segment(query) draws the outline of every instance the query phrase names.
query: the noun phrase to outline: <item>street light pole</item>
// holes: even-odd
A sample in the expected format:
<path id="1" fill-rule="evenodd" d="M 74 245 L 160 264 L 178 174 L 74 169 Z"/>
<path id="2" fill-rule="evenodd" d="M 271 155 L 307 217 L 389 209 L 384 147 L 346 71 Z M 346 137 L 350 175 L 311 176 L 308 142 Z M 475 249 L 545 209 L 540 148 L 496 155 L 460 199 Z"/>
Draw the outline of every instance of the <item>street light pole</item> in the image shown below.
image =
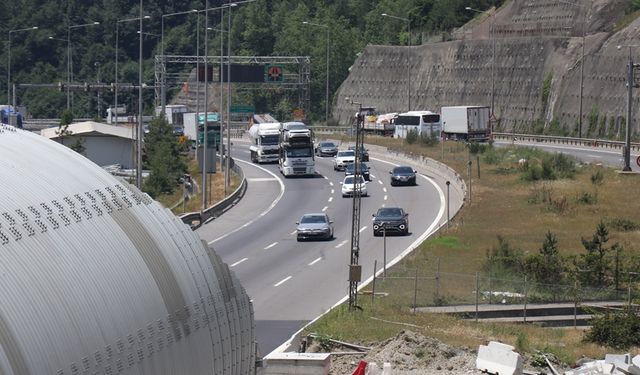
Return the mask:
<path id="1" fill-rule="evenodd" d="M 19 32 L 36 30 L 39 28 L 36 26 L 33 27 L 10 30 L 8 34 L 8 49 L 7 72 L 7 104 L 11 103 L 10 97 L 11 97 L 10 93 L 11 83 L 11 34 Z"/>
<path id="2" fill-rule="evenodd" d="M 118 123 L 118 77 L 119 79 L 118 69 L 119 57 L 118 59 L 119 49 L 119 24 L 122 22 L 136 21 L 139 18 L 130 18 L 128 19 L 116 20 L 116 37 L 115 56 L 115 60 L 114 95 L 115 124 L 117 127 Z M 144 16 L 143 19 L 150 19 L 150 16 Z"/>
<path id="3" fill-rule="evenodd" d="M 180 15 L 194 13 L 198 14 L 199 11 L 196 9 L 191 9 L 193 10 L 172 13 L 166 14 L 161 15 L 161 54 L 164 58 L 165 51 L 164 34 L 164 19 L 171 16 Z M 161 88 L 161 105 L 162 113 L 165 114 L 166 102 L 166 63 L 163 59 L 164 66 L 163 64 L 164 70 L 162 73 Z"/>
<path id="4" fill-rule="evenodd" d="M 407 53 L 407 87 L 408 107 L 407 111 L 411 111 L 411 60 L 410 56 L 411 46 L 411 38 L 410 19 L 391 15 L 386 13 L 382 13 L 381 16 L 387 17 L 406 22 L 407 24 L 408 37 L 407 46 L 408 46 Z"/>
<path id="5" fill-rule="evenodd" d="M 142 189 L 142 157 L 143 131 L 143 121 L 142 117 L 143 111 L 142 93 L 143 87 L 142 88 L 143 80 L 143 0 L 140 0 L 139 5 L 139 70 L 138 110 L 137 152 L 136 159 L 137 159 L 136 168 L 136 186 L 140 189 Z"/>
<path id="6" fill-rule="evenodd" d="M 90 26 L 98 25 L 101 23 L 96 21 L 97 22 L 85 23 L 87 24 L 72 25 L 68 26 L 67 39 L 67 83 L 66 88 L 67 104 L 66 108 L 69 109 L 70 107 L 70 88 L 69 88 L 71 77 L 71 30 L 73 29 Z"/>
<path id="7" fill-rule="evenodd" d="M 325 125 L 328 124 L 329 108 L 329 65 L 330 43 L 330 29 L 328 25 L 324 25 L 306 21 L 302 21 L 303 24 L 315 26 L 325 28 L 327 32 L 326 41 L 326 81 L 325 104 Z"/>
<path id="8" fill-rule="evenodd" d="M 228 58 L 227 63 L 227 79 L 228 83 L 227 88 L 227 144 L 225 164 L 225 182 L 224 186 L 225 196 L 227 195 L 230 185 L 230 174 L 231 144 L 230 140 L 231 120 L 230 114 L 231 96 L 231 18 L 232 14 L 231 9 L 239 5 L 236 3 L 229 4 L 227 36 L 227 54 Z"/>
<path id="9" fill-rule="evenodd" d="M 631 171 L 630 162 L 630 134 L 632 119 L 632 92 L 634 85 L 634 65 L 631 53 L 631 47 L 633 46 L 629 46 L 629 56 L 627 70 L 627 119 L 626 124 L 625 145 L 623 155 L 624 160 L 624 164 L 623 171 Z"/>

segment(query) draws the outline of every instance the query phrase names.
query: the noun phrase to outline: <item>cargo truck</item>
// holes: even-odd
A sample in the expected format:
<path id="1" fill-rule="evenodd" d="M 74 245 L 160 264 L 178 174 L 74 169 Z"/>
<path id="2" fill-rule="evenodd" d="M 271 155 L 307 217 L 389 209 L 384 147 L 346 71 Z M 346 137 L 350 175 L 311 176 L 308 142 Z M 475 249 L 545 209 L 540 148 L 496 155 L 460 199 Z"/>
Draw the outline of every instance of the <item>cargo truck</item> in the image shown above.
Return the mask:
<path id="1" fill-rule="evenodd" d="M 306 127 L 303 123 L 297 122 L 293 123 L 284 123 L 280 132 L 279 145 L 279 168 L 282 174 L 286 177 L 297 175 L 298 176 L 310 176 L 315 174 L 315 166 L 313 136 L 311 130 Z"/>
<path id="2" fill-rule="evenodd" d="M 491 135 L 490 118 L 490 107 L 486 106 L 452 106 L 441 108 L 441 117 L 443 130 L 442 133 L 444 139 L 475 141 L 485 141 L 489 140 Z"/>
<path id="3" fill-rule="evenodd" d="M 273 122 L 271 123 L 258 123 L 251 126 L 249 130 L 249 136 L 252 142 L 250 149 L 251 161 L 255 163 L 277 162 L 279 159 L 279 146 L 281 130 L 281 124 L 278 122 Z"/>

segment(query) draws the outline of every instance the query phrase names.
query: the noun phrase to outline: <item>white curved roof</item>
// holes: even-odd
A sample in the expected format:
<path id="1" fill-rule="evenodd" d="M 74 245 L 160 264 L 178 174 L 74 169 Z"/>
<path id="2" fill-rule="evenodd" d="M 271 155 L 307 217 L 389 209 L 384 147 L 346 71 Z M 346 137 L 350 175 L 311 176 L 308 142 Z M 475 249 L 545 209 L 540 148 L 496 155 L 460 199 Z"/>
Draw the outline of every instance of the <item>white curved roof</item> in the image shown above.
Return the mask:
<path id="1" fill-rule="evenodd" d="M 79 154 L 43 137 L 5 125 L 0 125 L 0 320 L 0 374 L 248 374 L 255 361 L 253 313 L 249 299 L 235 277 L 213 252 L 185 225 L 169 211 L 132 186 L 115 178 Z"/>

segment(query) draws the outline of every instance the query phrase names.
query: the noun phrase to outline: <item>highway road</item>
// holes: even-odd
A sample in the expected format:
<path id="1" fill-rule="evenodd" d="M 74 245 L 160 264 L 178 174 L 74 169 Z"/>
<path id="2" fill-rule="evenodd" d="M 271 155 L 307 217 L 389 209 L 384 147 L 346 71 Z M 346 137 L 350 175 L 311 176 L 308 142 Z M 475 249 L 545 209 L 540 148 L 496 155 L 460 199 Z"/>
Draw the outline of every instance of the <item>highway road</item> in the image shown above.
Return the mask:
<path id="1" fill-rule="evenodd" d="M 350 260 L 352 199 L 341 197 L 340 185 L 345 173 L 332 170 L 332 158 L 316 158 L 317 177 L 311 178 L 282 178 L 276 164 L 255 165 L 249 162 L 248 144 L 236 142 L 233 156 L 242 167 L 248 182 L 247 192 L 240 202 L 221 217 L 201 227 L 198 232 L 201 238 L 208 242 L 237 275 L 254 302 L 257 338 L 261 354 L 267 354 L 279 346 L 306 324 L 342 300 L 348 293 L 348 265 Z M 426 176 L 420 174 L 417 186 L 390 187 L 388 173 L 393 164 L 372 158 L 370 163 L 372 180 L 367 186 L 370 196 L 362 198 L 360 230 L 360 263 L 363 267 L 363 280 L 371 278 L 375 259 L 381 268 L 383 257 L 383 241 L 381 237 L 373 237 L 371 225 L 373 213 L 381 206 L 401 206 L 409 213 L 410 236 L 387 236 L 387 263 L 400 256 L 408 248 L 423 241 L 446 216 L 444 212 L 445 197 L 442 189 Z M 297 242 L 295 234 L 296 222 L 304 213 L 327 212 L 334 222 L 335 237 L 332 241 Z"/>
<path id="2" fill-rule="evenodd" d="M 592 147 L 552 144 L 540 142 L 527 142 L 521 141 L 511 142 L 499 140 L 495 142 L 495 145 L 509 145 L 514 144 L 518 146 L 535 147 L 550 152 L 560 152 L 574 156 L 579 160 L 586 163 L 600 163 L 607 166 L 621 170 L 624 164 L 622 154 L 622 150 L 608 149 L 604 149 L 600 147 Z M 637 165 L 636 160 L 639 155 L 632 152 L 630 165 L 633 171 L 640 172 L 640 166 Z"/>

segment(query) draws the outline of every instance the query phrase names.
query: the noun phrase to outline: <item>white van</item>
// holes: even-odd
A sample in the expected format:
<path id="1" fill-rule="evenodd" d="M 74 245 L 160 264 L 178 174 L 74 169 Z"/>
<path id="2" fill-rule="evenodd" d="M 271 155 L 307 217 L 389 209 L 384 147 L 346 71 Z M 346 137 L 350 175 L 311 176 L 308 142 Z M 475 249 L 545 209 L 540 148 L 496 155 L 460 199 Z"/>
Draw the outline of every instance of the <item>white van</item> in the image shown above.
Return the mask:
<path id="1" fill-rule="evenodd" d="M 394 120 L 394 138 L 406 138 L 407 134 L 410 130 L 414 130 L 420 135 L 426 134 L 428 136 L 440 135 L 442 128 L 440 114 L 429 111 L 410 111 L 408 112 L 399 114 Z"/>

